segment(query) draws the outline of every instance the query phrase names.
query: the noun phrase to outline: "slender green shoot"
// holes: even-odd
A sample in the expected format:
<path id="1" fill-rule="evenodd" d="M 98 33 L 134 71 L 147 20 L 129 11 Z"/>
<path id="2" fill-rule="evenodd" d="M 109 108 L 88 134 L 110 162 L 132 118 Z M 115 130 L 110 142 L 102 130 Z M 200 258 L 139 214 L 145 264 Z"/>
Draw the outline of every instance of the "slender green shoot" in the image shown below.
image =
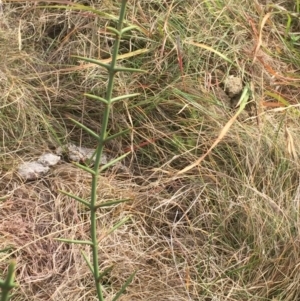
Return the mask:
<path id="1" fill-rule="evenodd" d="M 114 78 L 117 72 L 143 72 L 142 70 L 117 66 L 117 61 L 120 44 L 120 40 L 123 34 L 131 30 L 136 28 L 136 26 L 130 26 L 123 28 L 127 0 L 122 1 L 117 28 L 107 27 L 106 29 L 115 35 L 115 43 L 113 47 L 113 52 L 110 65 L 97 60 L 90 58 L 75 56 L 80 60 L 97 65 L 107 70 L 108 74 L 108 83 L 106 93 L 106 97 L 101 97 L 97 95 L 89 94 L 84 95 L 99 102 L 105 106 L 102 116 L 100 116 L 101 122 L 101 130 L 99 135 L 89 128 L 76 120 L 71 119 L 76 125 L 85 131 L 91 136 L 97 140 L 97 147 L 94 156 L 94 162 L 92 167 L 77 163 L 74 163 L 77 167 L 90 174 L 92 177 L 90 201 L 85 200 L 68 192 L 61 191 L 66 195 L 76 200 L 90 209 L 90 241 L 73 240 L 62 238 L 56 240 L 69 243 L 90 245 L 92 250 L 92 262 L 84 253 L 83 256 L 88 266 L 94 277 L 95 285 L 99 301 L 105 301 L 101 284 L 101 279 L 111 271 L 112 267 L 110 267 L 101 272 L 99 270 L 99 254 L 97 236 L 97 209 L 110 206 L 115 206 L 121 203 L 128 201 L 127 199 L 116 200 L 112 200 L 102 203 L 97 203 L 97 190 L 100 173 L 121 160 L 130 153 L 126 153 L 114 159 L 102 166 L 100 166 L 103 153 L 106 142 L 118 137 L 128 132 L 128 129 L 113 135 L 109 136 L 108 126 L 110 113 L 113 104 L 136 96 L 139 94 L 132 94 L 117 96 L 113 96 Z M 123 285 L 113 299 L 115 301 L 125 292 L 127 286 L 131 283 L 135 273 L 133 273 Z M 120 227 L 130 219 L 130 217 L 126 217 L 114 225 L 106 234 L 108 235 Z M 90 10 L 99 15 L 95 10 Z M 85 6 L 83 10 L 88 10 Z M 82 7 L 77 6 L 76 8 Z"/>
<path id="2" fill-rule="evenodd" d="M 16 285 L 14 281 L 15 275 L 15 262 L 11 262 L 8 268 L 8 271 L 7 276 L 5 280 L 0 280 L 0 288 L 2 293 L 1 296 L 0 301 L 7 301 L 11 298 L 10 293 L 10 292 Z"/>

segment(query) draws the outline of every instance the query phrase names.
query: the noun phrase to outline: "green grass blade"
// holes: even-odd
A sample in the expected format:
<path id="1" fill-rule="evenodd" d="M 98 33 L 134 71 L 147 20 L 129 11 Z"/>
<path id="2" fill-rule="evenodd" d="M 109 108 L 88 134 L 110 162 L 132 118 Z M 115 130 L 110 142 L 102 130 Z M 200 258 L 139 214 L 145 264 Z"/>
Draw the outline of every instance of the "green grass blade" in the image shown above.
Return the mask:
<path id="1" fill-rule="evenodd" d="M 94 270 L 92 264 L 91 263 L 84 252 L 82 251 L 81 250 L 82 255 L 90 270 L 92 274 L 94 274 Z"/>
<path id="2" fill-rule="evenodd" d="M 125 72 L 136 73 L 134 72 L 141 73 L 145 73 L 149 72 L 144 70 L 131 68 L 121 67 L 116 67 L 115 66 L 114 71 L 119 72 Z"/>
<path id="3" fill-rule="evenodd" d="M 93 242 L 91 241 L 75 240 L 66 239 L 62 238 L 55 238 L 56 241 L 59 241 L 68 243 L 81 244 L 85 245 L 89 245 L 93 246 Z"/>
<path id="4" fill-rule="evenodd" d="M 131 201 L 133 200 L 131 199 L 122 199 L 120 200 L 116 200 L 110 201 L 100 204 L 96 204 L 95 208 L 107 207 L 115 205 L 126 202 Z"/>
<path id="5" fill-rule="evenodd" d="M 111 160 L 111 161 L 104 165 L 100 168 L 99 172 L 102 172 L 111 166 L 125 158 L 129 153 L 130 155 L 130 152 L 128 152 L 120 156 L 115 159 Z"/>
<path id="6" fill-rule="evenodd" d="M 71 121 L 84 130 L 93 137 L 97 139 L 97 140 L 99 139 L 99 135 L 93 131 L 92 130 L 81 123 L 75 120 L 76 119 L 69 118 Z"/>
<path id="7" fill-rule="evenodd" d="M 86 61 L 87 62 L 95 64 L 104 68 L 108 70 L 108 72 L 111 68 L 110 64 L 106 64 L 98 60 L 84 57 L 78 56 L 71 56 L 77 58 L 80 60 Z"/>
<path id="8" fill-rule="evenodd" d="M 96 173 L 94 170 L 88 167 L 83 165 L 76 162 L 73 162 L 74 165 L 87 172 L 93 175 L 97 174 Z"/>
<path id="9" fill-rule="evenodd" d="M 131 217 L 129 216 L 127 217 L 126 217 L 112 227 L 107 233 L 107 235 L 111 234 L 112 233 L 117 229 L 127 222 L 129 220 L 130 220 Z"/>
<path id="10" fill-rule="evenodd" d="M 99 96 L 98 96 L 91 94 L 85 93 L 84 95 L 90 98 L 101 102 L 105 104 L 106 105 L 108 104 L 107 100 Z"/>
<path id="11" fill-rule="evenodd" d="M 133 26 L 129 26 L 122 29 L 121 31 L 121 35 L 122 35 L 127 32 L 134 29 L 138 29 L 138 27 L 134 25 Z"/>
<path id="12" fill-rule="evenodd" d="M 81 203 L 89 208 L 90 208 L 90 203 L 83 199 L 75 195 L 62 190 L 59 190 L 59 192 L 63 193 L 63 194 L 68 196 Z"/>
<path id="13" fill-rule="evenodd" d="M 238 107 L 239 105 L 239 108 L 237 112 L 237 114 L 240 114 L 245 108 L 248 102 L 248 100 L 250 96 L 250 91 L 248 86 L 246 84 L 245 88 L 244 88 L 239 100 L 237 104 Z"/>
<path id="14" fill-rule="evenodd" d="M 124 135 L 130 132 L 130 129 L 125 129 L 127 130 L 124 130 L 108 137 L 107 138 L 106 137 L 104 141 L 105 143 L 119 137 Z"/>
<path id="15" fill-rule="evenodd" d="M 116 97 L 115 97 L 111 99 L 111 103 L 112 103 L 123 100 L 129 98 L 135 97 L 140 95 L 140 93 L 136 93 L 132 94 L 129 94 Z"/>
<path id="16" fill-rule="evenodd" d="M 125 291 L 128 286 L 132 281 L 136 274 L 136 272 L 132 273 L 134 274 L 131 274 L 127 280 L 123 285 L 119 291 L 115 296 L 112 301 L 117 301 L 119 298 Z"/>
<path id="17" fill-rule="evenodd" d="M 116 34 L 117 37 L 120 37 L 121 36 L 121 32 L 116 29 L 112 27 L 108 27 L 110 26 L 106 27 L 106 31 L 107 29 L 108 31 L 113 33 Z"/>
<path id="18" fill-rule="evenodd" d="M 264 93 L 269 96 L 273 98 L 285 106 L 290 106 L 290 103 L 283 97 L 281 95 L 268 90 L 267 89 Z"/>

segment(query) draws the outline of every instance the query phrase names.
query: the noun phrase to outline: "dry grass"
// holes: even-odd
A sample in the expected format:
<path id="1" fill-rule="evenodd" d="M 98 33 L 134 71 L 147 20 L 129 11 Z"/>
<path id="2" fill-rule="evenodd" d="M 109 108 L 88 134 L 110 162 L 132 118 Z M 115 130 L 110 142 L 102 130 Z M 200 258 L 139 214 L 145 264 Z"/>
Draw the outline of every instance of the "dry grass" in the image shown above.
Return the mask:
<path id="1" fill-rule="evenodd" d="M 298 17 L 300 1 L 285 1 L 279 5 L 274 1 L 206 1 L 129 0 L 126 20 L 140 27 L 122 40 L 120 55 L 130 53 L 129 57 L 118 60 L 121 65 L 147 70 L 145 75 L 117 74 L 114 95 L 141 92 L 139 97 L 114 107 L 110 121 L 110 132 L 115 133 L 127 127 L 132 127 L 132 133 L 107 145 L 107 151 L 113 158 L 131 149 L 131 156 L 125 162 L 127 172 L 114 168 L 103 174 L 99 183 L 99 200 L 130 198 L 131 202 L 99 212 L 99 237 L 101 268 L 114 267 L 103 283 L 106 300 L 110 299 L 134 270 L 138 273 L 121 300 L 202 300 L 206 301 L 241 300 L 296 300 L 300 298 L 299 214 L 300 198 L 298 129 L 299 125 L 299 32 Z M 102 95 L 105 91 L 107 77 L 103 71 L 91 65 L 80 65 L 71 55 L 85 56 L 104 60 L 109 58 L 113 39 L 104 27 L 113 24 L 113 16 L 118 16 L 119 1 L 100 1 L 90 4 L 112 17 L 97 17 L 87 12 L 69 11 L 39 7 L 37 2 L 6 1 L 0 14 L 0 135 L 0 197 L 9 196 L 5 202 L 0 203 L 0 249 L 11 247 L 9 252 L 0 253 L 0 278 L 4 277 L 10 257 L 17 260 L 16 278 L 19 286 L 11 300 L 96 300 L 92 277 L 80 253 L 82 249 L 90 256 L 90 248 L 57 242 L 53 238 L 89 239 L 89 219 L 83 207 L 57 192 L 62 189 L 83 197 L 89 196 L 90 178 L 66 161 L 54 168 L 45 179 L 23 184 L 14 171 L 22 160 L 32 159 L 66 141 L 93 148 L 95 142 L 67 119 L 73 117 L 99 132 L 101 105 L 82 96 L 87 92 Z M 217 94 L 229 74 L 241 76 L 251 87 L 253 96 L 245 112 L 232 126 L 223 140 L 216 146 L 199 166 L 175 178 L 177 172 L 196 160 L 208 150 L 234 112 Z M 133 216 L 131 221 L 109 236 L 105 234 L 115 223 L 127 215 Z M 181 40 L 183 51 L 183 75 L 180 70 L 176 45 L 177 36 Z"/>

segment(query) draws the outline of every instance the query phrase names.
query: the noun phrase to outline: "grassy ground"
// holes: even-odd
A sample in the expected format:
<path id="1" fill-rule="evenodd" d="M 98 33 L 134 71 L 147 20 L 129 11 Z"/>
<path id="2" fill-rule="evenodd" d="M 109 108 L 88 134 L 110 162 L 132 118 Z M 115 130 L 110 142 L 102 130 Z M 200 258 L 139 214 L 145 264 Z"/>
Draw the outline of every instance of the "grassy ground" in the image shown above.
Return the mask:
<path id="1" fill-rule="evenodd" d="M 107 145 L 107 153 L 113 158 L 131 149 L 122 169 L 112 168 L 102 175 L 99 184 L 99 199 L 129 198 L 133 201 L 99 213 L 101 268 L 115 266 L 103 283 L 106 300 L 111 300 L 113 295 L 134 270 L 137 274 L 121 300 L 201 300 L 205 301 L 242 300 L 299 300 L 300 229 L 299 218 L 300 195 L 299 168 L 299 101 L 300 69 L 299 1 L 278 1 L 222 0 L 203 1 L 187 0 L 128 0 L 127 22 L 139 26 L 121 41 L 120 65 L 145 69 L 145 74 L 117 74 L 114 95 L 140 92 L 139 97 L 115 106 L 110 119 L 110 132 L 115 133 L 129 127 L 130 134 Z M 15 258 L 17 265 L 16 278 L 19 285 L 12 300 L 96 300 L 93 279 L 79 251 L 90 253 L 89 248 L 57 242 L 53 238 L 89 239 L 89 217 L 80 205 L 57 191 L 63 189 L 83 197 L 88 196 L 90 178 L 66 161 L 52 169 L 50 174 L 38 181 L 23 183 L 15 171 L 22 161 L 31 160 L 65 142 L 70 142 L 87 147 L 95 147 L 95 142 L 68 120 L 70 116 L 99 132 L 101 106 L 82 95 L 91 92 L 103 96 L 108 78 L 102 69 L 79 62 L 71 54 L 109 60 L 113 38 L 104 28 L 113 24 L 119 10 L 119 1 L 91 1 L 91 5 L 109 16 L 38 6 L 46 3 L 14 1 L 5 1 L 0 11 L 0 195 L 8 198 L 0 204 L 0 249 L 11 247 L 9 252 L 0 253 L 0 278 L 4 277 L 10 259 Z M 238 108 L 230 106 L 234 100 L 224 96 L 225 84 L 230 75 L 240 78 L 252 93 L 245 110 L 234 120 Z M 106 230 L 130 213 L 132 220 L 109 236 L 105 235 Z"/>

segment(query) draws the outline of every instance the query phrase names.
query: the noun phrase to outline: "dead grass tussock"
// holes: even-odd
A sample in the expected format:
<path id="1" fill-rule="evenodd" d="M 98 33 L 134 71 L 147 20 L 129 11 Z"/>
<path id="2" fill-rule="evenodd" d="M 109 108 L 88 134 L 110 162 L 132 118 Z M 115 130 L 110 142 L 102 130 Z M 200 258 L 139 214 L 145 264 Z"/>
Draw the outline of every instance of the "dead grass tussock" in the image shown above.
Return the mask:
<path id="1" fill-rule="evenodd" d="M 134 128 L 131 134 L 109 145 L 107 150 L 113 157 L 131 148 L 132 154 L 125 162 L 128 173 L 114 168 L 102 176 L 99 182 L 99 202 L 120 198 L 130 198 L 131 202 L 99 211 L 99 236 L 101 268 L 115 267 L 103 282 L 105 296 L 109 300 L 131 273 L 137 270 L 137 275 L 121 300 L 297 300 L 299 296 L 299 177 L 297 133 L 299 126 L 297 107 L 288 110 L 287 105 L 297 105 L 299 80 L 295 72 L 300 67 L 296 41 L 291 39 L 298 29 L 291 13 L 292 23 L 288 29 L 285 9 L 294 10 L 293 5 L 270 5 L 246 1 L 177 2 L 167 1 L 128 1 L 127 21 L 140 27 L 121 41 L 121 54 L 143 49 L 150 50 L 118 61 L 121 65 L 146 69 L 148 74 L 129 76 L 118 73 L 114 94 L 141 92 L 140 96 L 131 102 L 115 105 L 111 118 L 110 131 L 115 133 L 127 126 Z M 89 247 L 61 244 L 54 237 L 89 240 L 89 216 L 82 206 L 57 191 L 64 190 L 85 198 L 89 196 L 90 178 L 67 162 L 58 166 L 44 179 L 34 183 L 21 183 L 13 171 L 19 161 L 35 157 L 50 146 L 57 146 L 59 142 L 70 141 L 92 148 L 94 142 L 66 118 L 71 116 L 98 131 L 101 106 L 82 96 L 85 91 L 103 95 L 107 78 L 102 69 L 82 64 L 70 55 L 80 55 L 106 60 L 111 54 L 112 36 L 105 31 L 105 26 L 114 24 L 111 18 L 97 17 L 91 13 L 41 8 L 30 2 L 22 4 L 6 3 L 0 23 L 0 51 L 4 59 L 0 62 L 1 110 L 1 191 L 10 198 L 0 204 L 0 249 L 11 246 L 11 252 L 0 253 L 0 270 L 5 271 L 10 256 L 16 258 L 18 288 L 13 300 L 93 300 L 95 295 L 92 278 L 80 254 L 81 249 L 90 257 Z M 252 82 L 253 98 L 244 115 L 234 123 L 226 135 L 200 165 L 175 179 L 170 177 L 204 154 L 216 140 L 221 130 L 234 113 L 216 92 L 224 83 L 229 74 L 243 77 L 245 83 Z M 113 16 L 118 14 L 118 1 L 103 1 L 91 3 L 97 8 Z M 109 236 L 105 234 L 115 223 L 129 214 L 132 220 Z M 180 74 L 176 46 L 177 36 L 182 43 L 184 74 Z M 271 11 L 262 28 L 262 19 Z"/>
<path id="2" fill-rule="evenodd" d="M 20 153 L 24 154 L 24 148 L 35 156 L 35 144 L 40 144 L 41 148 L 45 148 L 48 141 L 53 141 L 53 135 L 51 132 L 55 123 L 49 114 L 51 106 L 42 78 L 38 74 L 38 67 L 45 64 L 40 59 L 40 54 L 36 54 L 19 51 L 18 33 L 18 29 L 15 22 L 11 23 L 12 19 L 8 18 L 4 17 L 7 22 L 3 22 L 0 27 L 1 37 L 2 41 L 0 45 L 0 49 L 2 57 L 1 64 L 0 80 L 1 90 L 1 147 L 3 156 L 0 163 L 7 164 L 3 159 L 11 155 L 16 156 Z M 9 160 L 11 164 L 15 160 Z M 11 166 L 10 167 L 5 170 L 10 170 Z"/>

